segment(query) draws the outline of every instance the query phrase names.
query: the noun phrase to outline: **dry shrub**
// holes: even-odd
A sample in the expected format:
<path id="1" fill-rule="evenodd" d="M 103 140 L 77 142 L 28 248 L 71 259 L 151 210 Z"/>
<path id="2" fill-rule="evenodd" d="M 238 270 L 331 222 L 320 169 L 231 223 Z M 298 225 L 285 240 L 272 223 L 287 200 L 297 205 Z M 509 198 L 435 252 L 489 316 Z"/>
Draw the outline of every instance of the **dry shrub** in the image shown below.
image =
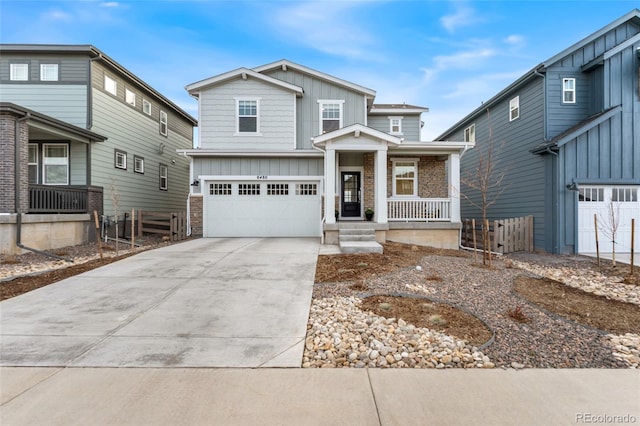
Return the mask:
<path id="1" fill-rule="evenodd" d="M 516 321 L 521 323 L 525 323 L 529 322 L 529 318 L 528 317 L 524 312 L 522 308 L 522 305 L 517 305 L 516 307 L 508 310 L 507 313 L 508 316 Z"/>

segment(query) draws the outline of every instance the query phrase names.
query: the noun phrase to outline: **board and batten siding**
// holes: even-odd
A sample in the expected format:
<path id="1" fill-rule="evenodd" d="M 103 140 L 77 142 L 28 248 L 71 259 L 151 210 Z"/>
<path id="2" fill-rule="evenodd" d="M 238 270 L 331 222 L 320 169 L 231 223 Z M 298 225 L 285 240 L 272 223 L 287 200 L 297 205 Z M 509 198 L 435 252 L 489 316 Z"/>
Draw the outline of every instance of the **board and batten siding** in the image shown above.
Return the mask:
<path id="1" fill-rule="evenodd" d="M 466 152 L 461 158 L 461 218 L 481 218 L 481 210 L 475 206 L 480 204 L 480 193 L 465 185 L 464 181 L 477 181 L 477 174 L 475 170 L 481 157 L 487 155 L 488 147 L 492 146 L 495 174 L 505 173 L 501 188 L 502 192 L 497 199 L 499 201 L 488 208 L 488 219 L 501 219 L 534 215 L 534 244 L 537 249 L 549 250 L 545 236 L 549 218 L 545 210 L 545 198 L 548 182 L 545 172 L 545 159 L 527 152 L 543 140 L 543 110 L 542 79 L 540 78 L 510 94 L 488 111 L 480 112 L 443 137 L 444 140 L 460 141 L 464 140 L 464 129 L 474 123 L 476 127 L 476 147 Z M 520 118 L 509 122 L 509 101 L 516 96 L 520 96 Z"/>
<path id="2" fill-rule="evenodd" d="M 421 141 L 420 130 L 420 116 L 407 116 L 400 113 L 395 115 L 391 114 L 385 115 L 368 115 L 368 127 L 390 134 L 390 117 L 402 117 L 402 133 L 393 135 L 403 138 L 406 141 Z"/>
<path id="3" fill-rule="evenodd" d="M 189 161 L 184 156 L 177 154 L 176 149 L 186 149 L 191 147 L 191 140 L 171 131 L 168 137 L 160 135 L 157 123 L 146 118 L 135 110 L 128 107 L 112 96 L 95 89 L 93 89 L 93 105 L 94 125 L 92 130 L 99 134 L 108 135 L 109 139 L 103 142 L 92 144 L 92 184 L 104 187 L 104 211 L 106 215 L 113 215 L 114 211 L 112 196 L 114 185 L 120 197 L 119 204 L 120 212 L 130 212 L 132 208 L 153 211 L 171 212 L 185 210 L 187 197 L 189 190 Z M 117 169 L 114 165 L 114 152 L 115 148 L 127 152 L 127 170 Z M 168 190 L 159 190 L 159 168 L 160 162 L 168 166 Z M 144 158 L 144 174 L 134 173 L 134 154 Z"/>
<path id="4" fill-rule="evenodd" d="M 54 85 L 36 84 L 1 84 L 0 87 L 1 98 L 3 102 L 11 102 L 82 128 L 87 128 L 87 90 L 86 86 L 78 85 L 68 85 L 58 84 Z"/>
<path id="5" fill-rule="evenodd" d="M 193 172 L 195 177 L 200 176 L 302 176 L 322 176 L 324 172 L 323 158 L 289 158 L 279 157 L 271 158 L 229 157 L 203 158 L 195 157 L 193 164 Z"/>
<path id="6" fill-rule="evenodd" d="M 304 94 L 301 98 L 297 98 L 297 130 L 296 145 L 298 149 L 312 149 L 311 138 L 320 134 L 320 107 L 317 100 L 343 100 L 343 127 L 355 124 L 364 124 L 366 117 L 365 99 L 363 94 L 354 91 L 336 84 L 290 68 L 286 72 L 281 69 L 273 70 L 264 74 L 295 85 L 304 88 Z"/>
<path id="7" fill-rule="evenodd" d="M 229 149 L 238 149 L 295 150 L 295 96 L 294 92 L 251 78 L 244 80 L 239 78 L 226 83 L 204 90 L 199 94 L 200 102 L 200 143 L 202 148 Z M 237 133 L 237 110 L 236 102 L 237 98 L 259 98 L 258 123 L 258 135 Z"/>

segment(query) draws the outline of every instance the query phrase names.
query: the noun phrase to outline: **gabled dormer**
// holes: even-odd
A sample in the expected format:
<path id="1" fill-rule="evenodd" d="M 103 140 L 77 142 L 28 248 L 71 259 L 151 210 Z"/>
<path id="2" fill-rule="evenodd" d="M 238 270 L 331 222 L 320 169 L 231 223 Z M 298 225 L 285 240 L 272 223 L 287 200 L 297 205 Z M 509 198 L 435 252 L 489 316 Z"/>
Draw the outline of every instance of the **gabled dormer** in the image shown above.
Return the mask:
<path id="1" fill-rule="evenodd" d="M 427 108 L 404 104 L 374 104 L 370 110 L 368 116 L 368 125 L 373 128 L 410 141 L 417 141 L 421 140 L 420 134 L 423 123 L 421 118 L 421 114 L 430 110 Z"/>

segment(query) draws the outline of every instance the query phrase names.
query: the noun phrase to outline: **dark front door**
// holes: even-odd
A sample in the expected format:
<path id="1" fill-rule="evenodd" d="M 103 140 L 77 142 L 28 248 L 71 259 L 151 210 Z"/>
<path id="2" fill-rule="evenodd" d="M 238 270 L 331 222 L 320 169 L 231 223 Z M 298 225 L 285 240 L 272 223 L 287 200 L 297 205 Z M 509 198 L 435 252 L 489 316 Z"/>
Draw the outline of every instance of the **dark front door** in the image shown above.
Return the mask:
<path id="1" fill-rule="evenodd" d="M 361 172 L 341 172 L 341 217 L 361 217 L 361 201 L 360 197 L 361 189 Z"/>

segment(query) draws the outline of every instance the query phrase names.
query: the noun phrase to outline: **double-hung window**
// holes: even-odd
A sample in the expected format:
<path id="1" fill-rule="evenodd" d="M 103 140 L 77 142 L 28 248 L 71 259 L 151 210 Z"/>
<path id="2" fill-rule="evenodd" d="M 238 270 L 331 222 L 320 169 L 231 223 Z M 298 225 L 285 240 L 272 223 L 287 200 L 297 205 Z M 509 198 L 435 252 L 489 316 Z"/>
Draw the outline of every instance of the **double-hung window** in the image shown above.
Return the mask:
<path id="1" fill-rule="evenodd" d="M 67 144 L 43 144 L 43 183 L 50 185 L 67 185 L 69 181 L 69 152 Z"/>
<path id="2" fill-rule="evenodd" d="M 464 130 L 464 141 L 467 142 L 475 142 L 476 138 L 475 137 L 475 124 L 472 124 Z"/>
<path id="3" fill-rule="evenodd" d="M 340 100 L 318 100 L 320 107 L 320 134 L 322 134 L 337 130 L 343 127 L 343 107 L 344 101 Z"/>
<path id="4" fill-rule="evenodd" d="M 512 121 L 518 119 L 520 114 L 519 111 L 519 96 L 517 96 L 509 101 L 509 121 Z"/>
<path id="5" fill-rule="evenodd" d="M 392 184 L 393 188 L 393 196 L 406 197 L 418 197 L 418 184 L 417 180 L 418 174 L 418 159 L 402 158 L 398 159 L 392 159 L 393 171 L 393 179 Z"/>
<path id="6" fill-rule="evenodd" d="M 252 133 L 256 134 L 259 133 L 259 98 L 254 98 L 252 99 L 236 99 L 237 122 L 236 123 L 236 133 L 243 134 L 248 133 Z"/>
<path id="7" fill-rule="evenodd" d="M 562 103 L 567 104 L 576 104 L 576 78 L 563 78 L 562 83 Z"/>
<path id="8" fill-rule="evenodd" d="M 159 166 L 159 189 L 162 190 L 168 190 L 168 167 L 166 164 L 160 163 Z"/>
<path id="9" fill-rule="evenodd" d="M 390 123 L 390 133 L 393 134 L 402 134 L 402 121 L 403 117 L 389 117 Z"/>
<path id="10" fill-rule="evenodd" d="M 40 64 L 40 81 L 59 81 L 59 68 L 58 64 Z"/>
<path id="11" fill-rule="evenodd" d="M 37 184 L 38 182 L 39 173 L 38 144 L 30 143 L 28 146 L 28 182 L 31 184 Z"/>
<path id="12" fill-rule="evenodd" d="M 29 65 L 26 63 L 10 63 L 10 81 L 29 81 Z"/>
<path id="13" fill-rule="evenodd" d="M 161 110 L 160 109 L 159 118 L 159 122 L 160 128 L 159 130 L 161 135 L 167 136 L 168 134 L 168 118 L 167 113 Z"/>

